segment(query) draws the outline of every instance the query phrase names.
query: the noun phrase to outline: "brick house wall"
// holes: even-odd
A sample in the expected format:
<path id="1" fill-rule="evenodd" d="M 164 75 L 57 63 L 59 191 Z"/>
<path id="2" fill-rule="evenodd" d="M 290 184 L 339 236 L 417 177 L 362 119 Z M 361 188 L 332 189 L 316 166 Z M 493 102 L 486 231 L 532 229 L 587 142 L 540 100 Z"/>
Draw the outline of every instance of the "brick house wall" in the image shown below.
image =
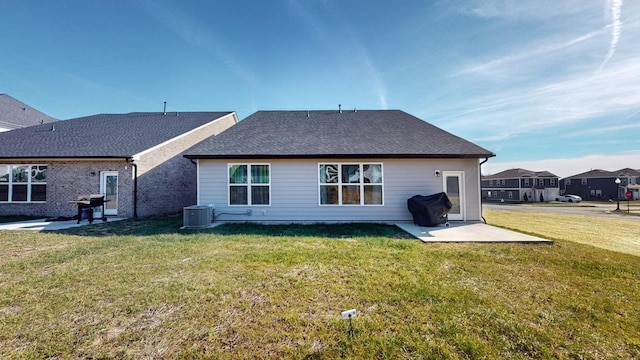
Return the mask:
<path id="1" fill-rule="evenodd" d="M 69 204 L 68 201 L 77 199 L 78 195 L 96 194 L 100 193 L 100 172 L 105 171 L 117 171 L 119 176 L 118 182 L 119 192 L 118 215 L 126 217 L 133 216 L 132 177 L 132 167 L 123 159 L 115 160 L 63 160 L 41 161 L 5 161 L 1 163 L 11 165 L 15 164 L 28 165 L 47 164 L 47 188 L 46 203 L 0 203 L 0 215 L 24 215 L 50 217 L 72 216 L 77 214 L 77 205 Z"/>
<path id="2" fill-rule="evenodd" d="M 212 123 L 206 125 L 169 142 L 155 148 L 141 155 L 139 159 L 134 161 L 138 167 L 138 203 L 137 214 L 141 217 L 181 212 L 183 207 L 197 204 L 197 166 L 189 160 L 183 157 L 185 151 L 206 138 L 220 133 L 236 123 L 234 115 L 230 114 Z"/>
<path id="3" fill-rule="evenodd" d="M 67 202 L 76 199 L 79 195 L 96 194 L 100 193 L 100 173 L 106 171 L 118 171 L 118 205 L 117 212 L 119 217 L 133 217 L 135 212 L 134 206 L 134 179 L 137 165 L 137 215 L 141 217 L 180 212 L 183 207 L 196 204 L 197 180 L 196 165 L 182 156 L 185 151 L 204 139 L 222 132 L 237 122 L 233 113 L 139 154 L 134 162 L 134 166 L 124 158 L 114 159 L 96 159 L 88 160 L 82 159 L 22 160 L 0 161 L 2 165 L 28 165 L 47 164 L 47 188 L 46 203 L 0 203 L 0 215 L 24 215 L 48 217 L 73 216 L 77 214 L 77 206 Z"/>

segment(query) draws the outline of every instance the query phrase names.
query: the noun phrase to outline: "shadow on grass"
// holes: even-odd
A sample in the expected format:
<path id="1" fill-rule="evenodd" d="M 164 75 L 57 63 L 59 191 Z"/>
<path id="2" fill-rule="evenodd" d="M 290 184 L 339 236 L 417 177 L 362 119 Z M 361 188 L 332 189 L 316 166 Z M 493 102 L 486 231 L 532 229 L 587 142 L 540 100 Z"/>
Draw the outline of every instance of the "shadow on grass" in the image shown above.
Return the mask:
<path id="1" fill-rule="evenodd" d="M 5 223 L 18 222 L 32 220 L 40 219 L 44 218 L 42 216 L 38 217 L 34 216 L 16 215 L 13 215 L 9 216 L 0 216 L 0 223 Z"/>
<path id="2" fill-rule="evenodd" d="M 411 235 L 393 225 L 369 223 L 321 224 L 301 224 L 267 225 L 244 223 L 223 224 L 213 228 L 201 229 L 180 229 L 183 225 L 182 214 L 155 218 L 131 219 L 105 223 L 95 223 L 90 226 L 84 226 L 50 232 L 54 233 L 79 236 L 146 236 L 166 234 L 183 235 L 202 234 L 237 235 L 288 236 L 299 236 L 333 238 L 368 237 L 404 238 L 413 239 Z"/>

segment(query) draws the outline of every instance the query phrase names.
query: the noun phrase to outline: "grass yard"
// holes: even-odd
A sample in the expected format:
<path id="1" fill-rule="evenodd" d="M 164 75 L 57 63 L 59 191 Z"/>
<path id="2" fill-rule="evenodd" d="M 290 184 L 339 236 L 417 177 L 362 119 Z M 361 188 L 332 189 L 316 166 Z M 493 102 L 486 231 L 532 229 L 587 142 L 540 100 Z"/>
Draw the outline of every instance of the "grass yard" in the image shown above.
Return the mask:
<path id="1" fill-rule="evenodd" d="M 596 246 L 601 248 L 640 256 L 640 220 L 626 218 L 626 213 L 618 215 L 613 214 L 608 217 L 595 217 L 580 215 L 561 215 L 550 213 L 523 213 L 516 210 L 485 210 L 484 214 L 489 224 L 554 240 L 563 240 Z"/>
<path id="2" fill-rule="evenodd" d="M 637 256 L 576 243 L 573 235 L 559 231 L 548 234 L 555 240 L 555 245 L 489 244 L 423 244 L 394 227 L 381 225 L 283 226 L 226 225 L 207 231 L 178 231 L 182 218 L 131 220 L 71 229 L 58 233 L 0 232 L 0 359 L 46 358 L 215 359 L 259 358 L 328 359 L 345 358 L 368 359 L 621 359 L 640 358 L 640 271 Z M 506 215 L 495 212 L 487 215 L 490 222 L 502 220 L 519 224 L 533 216 L 527 213 Z M 600 243 L 615 235 L 620 224 L 613 224 L 598 233 Z M 350 337 L 348 323 L 341 319 L 341 311 L 357 308 Z M 535 234 L 549 224 L 531 222 L 525 230 Z"/>

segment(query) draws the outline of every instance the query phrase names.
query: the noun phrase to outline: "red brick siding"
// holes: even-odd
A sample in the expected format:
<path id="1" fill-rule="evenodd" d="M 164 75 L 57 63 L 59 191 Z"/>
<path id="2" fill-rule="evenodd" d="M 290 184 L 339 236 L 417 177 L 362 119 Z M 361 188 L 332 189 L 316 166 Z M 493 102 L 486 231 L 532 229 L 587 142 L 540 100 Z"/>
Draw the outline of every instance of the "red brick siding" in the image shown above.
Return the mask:
<path id="1" fill-rule="evenodd" d="M 0 215 L 27 215 L 51 217 L 66 216 L 74 216 L 77 212 L 77 207 L 67 202 L 76 199 L 78 195 L 95 194 L 99 193 L 100 187 L 100 171 L 119 171 L 119 205 L 118 210 L 119 216 L 133 216 L 133 204 L 130 190 L 132 186 L 131 165 L 122 160 L 106 161 L 20 161 L 3 162 L 3 164 L 48 164 L 47 179 L 47 198 L 46 203 L 0 203 Z"/>
<path id="2" fill-rule="evenodd" d="M 197 186 L 196 165 L 189 160 L 183 157 L 184 152 L 194 145 L 207 138 L 223 131 L 235 123 L 235 117 L 228 116 L 154 150 L 143 155 L 136 162 L 138 166 L 138 216 L 143 217 L 147 216 L 180 212 L 183 207 L 196 204 L 197 198 Z"/>
<path id="3" fill-rule="evenodd" d="M 138 181 L 137 208 L 137 215 L 142 217 L 180 212 L 183 207 L 195 204 L 197 196 L 197 185 L 196 166 L 190 160 L 183 157 L 185 151 L 202 140 L 219 133 L 236 123 L 233 115 L 214 122 L 198 130 L 177 139 L 144 154 L 136 160 Z M 48 164 L 47 183 L 47 203 L 0 203 L 0 215 L 29 215 L 49 217 L 72 216 L 77 213 L 77 207 L 67 202 L 76 199 L 78 195 L 95 194 L 100 193 L 100 171 L 118 171 L 118 217 L 134 217 L 134 167 L 124 159 L 109 160 L 28 161 L 0 161 L 3 164 Z"/>

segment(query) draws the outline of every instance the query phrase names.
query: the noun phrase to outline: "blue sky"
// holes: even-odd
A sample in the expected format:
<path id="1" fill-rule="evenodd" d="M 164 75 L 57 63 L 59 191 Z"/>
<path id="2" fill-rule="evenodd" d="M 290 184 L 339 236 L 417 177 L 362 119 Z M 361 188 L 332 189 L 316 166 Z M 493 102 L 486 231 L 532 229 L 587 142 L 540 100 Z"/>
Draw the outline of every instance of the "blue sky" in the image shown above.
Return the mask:
<path id="1" fill-rule="evenodd" d="M 166 100 L 168 111 L 236 111 L 240 120 L 257 110 L 316 109 L 378 109 L 400 109 L 497 153 L 482 169 L 488 174 L 514 167 L 551 171 L 563 177 L 598 168 L 614 170 L 627 166 L 640 169 L 640 0 L 575 0 L 397 1 L 365 0 L 173 1 L 166 0 L 58 1 L 5 0 L 0 2 L 0 34 L 3 42 L 0 60 L 0 93 L 6 93 L 54 117 L 64 119 L 100 113 L 119 113 L 137 111 L 161 111 Z"/>

